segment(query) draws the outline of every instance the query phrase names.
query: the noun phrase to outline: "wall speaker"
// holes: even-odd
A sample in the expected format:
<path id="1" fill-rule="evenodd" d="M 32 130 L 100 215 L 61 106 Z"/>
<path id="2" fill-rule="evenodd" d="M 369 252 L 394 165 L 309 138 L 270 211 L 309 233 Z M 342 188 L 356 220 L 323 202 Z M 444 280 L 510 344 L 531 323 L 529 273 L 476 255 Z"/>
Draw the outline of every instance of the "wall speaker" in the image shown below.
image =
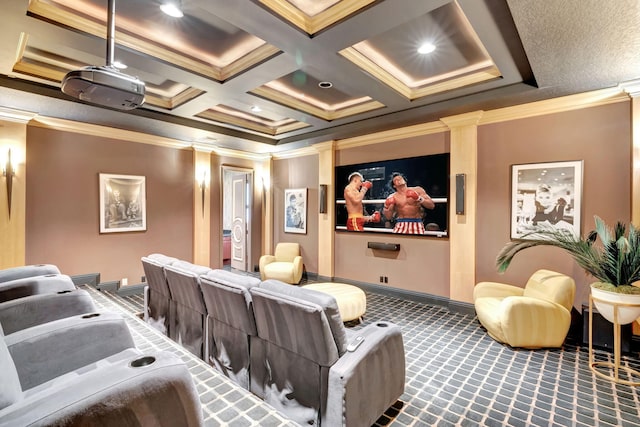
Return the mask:
<path id="1" fill-rule="evenodd" d="M 320 184 L 319 189 L 319 213 L 327 213 L 327 185 L 325 184 Z"/>
<path id="2" fill-rule="evenodd" d="M 460 215 L 464 215 L 465 211 L 465 188 L 466 174 L 456 174 L 456 214 Z"/>
<path id="3" fill-rule="evenodd" d="M 370 250 L 371 249 L 390 251 L 399 251 L 400 249 L 400 244 L 394 243 L 371 242 L 370 242 L 369 241 L 367 246 Z"/>

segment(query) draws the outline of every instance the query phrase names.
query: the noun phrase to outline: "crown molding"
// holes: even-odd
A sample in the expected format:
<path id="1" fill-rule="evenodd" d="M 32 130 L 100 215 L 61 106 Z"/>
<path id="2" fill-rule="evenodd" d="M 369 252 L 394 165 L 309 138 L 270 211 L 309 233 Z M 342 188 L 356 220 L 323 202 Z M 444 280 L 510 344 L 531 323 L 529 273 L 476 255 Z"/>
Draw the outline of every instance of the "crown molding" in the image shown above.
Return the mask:
<path id="1" fill-rule="evenodd" d="M 571 95 L 524 104 L 493 110 L 486 110 L 478 125 L 495 123 L 532 117 L 569 111 L 585 108 L 590 108 L 630 100 L 628 95 L 621 87 L 613 87 L 594 91 Z"/>
<path id="2" fill-rule="evenodd" d="M 154 145 L 176 148 L 180 149 L 191 148 L 192 144 L 189 142 L 132 131 L 115 128 L 101 125 L 91 124 L 64 119 L 39 116 L 32 120 L 29 124 L 33 126 L 63 131 L 126 141 Z"/>
<path id="3" fill-rule="evenodd" d="M 255 153 L 251 153 L 243 151 L 225 148 L 219 147 L 213 147 L 212 152 L 219 156 L 231 157 L 236 158 L 255 161 L 264 161 L 269 160 L 273 156 L 269 153 L 259 154 Z"/>
<path id="4" fill-rule="evenodd" d="M 373 144 L 425 135 L 444 132 L 449 128 L 440 122 L 430 122 L 428 123 L 399 128 L 368 135 L 360 136 L 336 141 L 336 149 L 342 149 L 351 148 Z"/>
<path id="5" fill-rule="evenodd" d="M 284 159 L 303 157 L 311 155 L 318 155 L 318 151 L 312 146 L 308 146 L 292 150 L 275 153 L 272 153 L 272 157 L 277 160 Z"/>
<path id="6" fill-rule="evenodd" d="M 26 123 L 38 116 L 38 113 L 20 110 L 13 109 L 4 107 L 0 107 L 0 120 L 4 121 L 8 121 L 20 123 Z"/>

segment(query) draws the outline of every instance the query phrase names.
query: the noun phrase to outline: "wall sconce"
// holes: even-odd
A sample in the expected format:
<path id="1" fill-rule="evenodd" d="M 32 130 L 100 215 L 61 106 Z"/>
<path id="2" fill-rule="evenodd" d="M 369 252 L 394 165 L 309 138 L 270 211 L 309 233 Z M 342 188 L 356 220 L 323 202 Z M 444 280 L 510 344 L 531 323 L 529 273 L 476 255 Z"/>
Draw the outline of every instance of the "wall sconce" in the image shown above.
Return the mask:
<path id="1" fill-rule="evenodd" d="M 12 188 L 12 182 L 15 175 L 15 171 L 12 164 L 11 159 L 11 149 L 9 149 L 7 155 L 6 163 L 3 167 L 3 175 L 6 179 L 7 196 L 9 219 L 11 215 Z"/>
<path id="2" fill-rule="evenodd" d="M 199 184 L 200 186 L 201 191 L 202 211 L 202 215 L 204 218 L 205 206 L 205 197 L 207 182 L 207 172 L 206 170 L 202 172 L 202 177 Z"/>

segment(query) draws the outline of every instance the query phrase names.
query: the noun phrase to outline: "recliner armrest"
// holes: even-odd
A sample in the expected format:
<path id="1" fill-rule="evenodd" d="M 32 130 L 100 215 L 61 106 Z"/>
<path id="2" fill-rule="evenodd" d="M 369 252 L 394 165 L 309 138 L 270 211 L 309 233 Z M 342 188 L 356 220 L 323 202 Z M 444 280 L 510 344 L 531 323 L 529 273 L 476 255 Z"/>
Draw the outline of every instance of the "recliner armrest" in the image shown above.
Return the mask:
<path id="1" fill-rule="evenodd" d="M 518 287 L 513 285 L 496 282 L 480 282 L 474 287 L 473 296 L 474 301 L 479 298 L 488 297 L 497 297 L 520 296 L 524 294 L 524 288 Z"/>
<path id="2" fill-rule="evenodd" d="M 14 361 L 23 391 L 66 373 L 88 365 L 129 348 L 135 347 L 131 334 L 123 318 L 119 314 L 108 312 L 100 312 L 65 318 L 19 331 L 4 337 L 5 342 Z"/>
<path id="3" fill-rule="evenodd" d="M 27 393 L 24 399 L 0 411 L 0 419 L 8 425 L 139 425 L 139 423 L 161 427 L 178 426 L 193 427 L 203 425 L 202 412 L 196 388 L 185 364 L 177 356 L 167 352 L 132 355 L 129 359 L 98 367 L 94 370 L 47 384 L 31 393 Z"/>
<path id="4" fill-rule="evenodd" d="M 87 291 L 81 290 L 63 291 L 56 293 L 34 295 L 0 303 L 0 321 L 4 334 L 8 335 L 17 331 L 64 318 L 96 311 L 96 307 Z"/>
<path id="5" fill-rule="evenodd" d="M 363 342 L 353 351 L 346 351 L 329 370 L 328 391 L 326 414 L 322 414 L 322 425 L 356 425 L 369 426 L 375 423 L 376 419 L 403 394 L 405 382 L 405 359 L 402 335 L 399 327 L 389 322 L 377 322 L 358 331 L 357 335 L 364 337 Z"/>

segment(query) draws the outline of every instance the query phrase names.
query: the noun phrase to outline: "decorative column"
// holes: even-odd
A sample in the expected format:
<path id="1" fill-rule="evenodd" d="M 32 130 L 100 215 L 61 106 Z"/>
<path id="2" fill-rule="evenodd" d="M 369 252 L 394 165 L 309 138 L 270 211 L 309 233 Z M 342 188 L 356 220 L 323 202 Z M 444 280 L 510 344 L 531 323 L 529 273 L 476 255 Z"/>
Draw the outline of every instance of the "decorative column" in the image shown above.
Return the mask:
<path id="1" fill-rule="evenodd" d="M 193 187 L 193 192 L 194 196 L 193 203 L 193 263 L 198 265 L 209 266 L 210 262 L 210 224 L 211 212 L 210 208 L 211 182 L 211 170 L 210 163 L 211 149 L 204 149 L 197 147 L 193 147 L 194 178 Z"/>
<path id="2" fill-rule="evenodd" d="M 622 85 L 625 91 L 631 99 L 631 221 L 636 227 L 640 227 L 640 80 L 635 80 Z M 640 318 L 633 323 L 633 335 L 640 335 Z"/>
<path id="3" fill-rule="evenodd" d="M 261 254 L 272 254 L 274 247 L 273 236 L 274 232 L 273 207 L 272 175 L 273 163 L 273 157 L 269 156 L 266 160 L 262 161 L 261 166 L 262 170 L 258 171 L 259 175 L 259 182 L 261 183 L 262 199 L 262 243 Z"/>
<path id="4" fill-rule="evenodd" d="M 476 235 L 477 183 L 477 126 L 483 112 L 477 111 L 469 113 L 440 119 L 450 130 L 450 192 L 449 211 L 450 277 L 450 300 L 468 303 L 473 303 L 473 290 L 475 285 Z M 465 174 L 464 203 L 464 214 L 456 214 L 456 201 L 457 195 L 455 181 L 456 174 Z"/>
<path id="5" fill-rule="evenodd" d="M 318 252 L 319 256 L 318 263 L 318 276 L 330 279 L 334 278 L 334 269 L 335 265 L 334 261 L 335 221 L 335 190 L 334 186 L 335 154 L 335 141 L 329 141 L 323 143 L 312 145 L 318 151 L 319 173 L 318 181 L 319 187 L 319 193 L 324 187 L 326 191 L 324 199 L 326 209 L 320 209 L 325 211 L 318 214 Z"/>
<path id="6" fill-rule="evenodd" d="M 0 108 L 0 169 L 2 173 L 0 173 L 0 234 L 2 242 L 0 246 L 0 269 L 25 265 L 26 219 L 26 153 L 27 131 L 28 122 L 37 115 L 33 113 L 5 108 Z"/>
<path id="7" fill-rule="evenodd" d="M 631 221 L 636 227 L 640 226 L 640 80 L 628 82 L 621 85 L 631 99 L 631 169 Z"/>

